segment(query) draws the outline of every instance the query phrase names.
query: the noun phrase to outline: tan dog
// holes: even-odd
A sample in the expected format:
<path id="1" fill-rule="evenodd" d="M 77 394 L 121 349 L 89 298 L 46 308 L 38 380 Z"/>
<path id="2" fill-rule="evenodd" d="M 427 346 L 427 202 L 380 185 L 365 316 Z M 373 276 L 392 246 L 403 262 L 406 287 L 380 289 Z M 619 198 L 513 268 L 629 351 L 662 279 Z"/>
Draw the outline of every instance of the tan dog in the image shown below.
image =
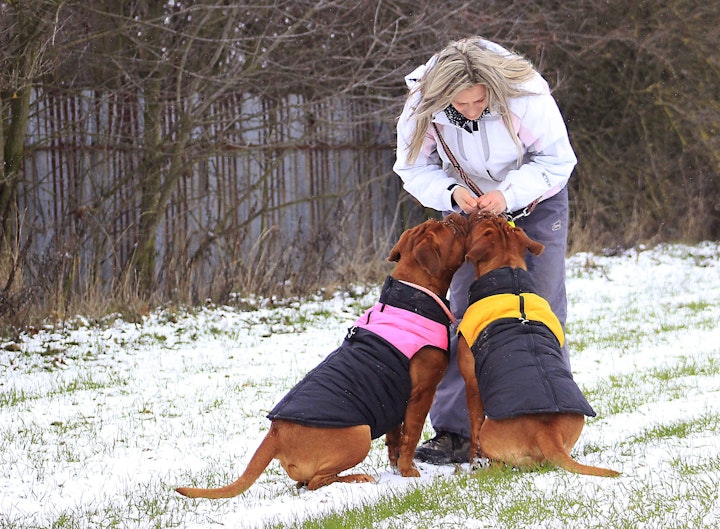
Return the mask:
<path id="1" fill-rule="evenodd" d="M 312 490 L 336 482 L 374 482 L 368 474 L 337 475 L 363 461 L 369 452 L 371 440 L 385 434 L 390 462 L 405 477 L 420 476 L 413 462 L 413 456 L 437 386 L 447 368 L 448 358 L 449 327 L 452 317 L 444 299 L 453 274 L 464 261 L 468 220 L 458 214 L 452 214 L 441 221 L 429 220 L 403 233 L 387 259 L 397 263 L 392 274 L 386 281 L 378 304 L 366 312 L 351 329 L 342 346 L 315 368 L 278 403 L 268 416 L 272 422 L 268 432 L 238 480 L 224 487 L 215 489 L 178 488 L 176 492 L 189 497 L 224 498 L 236 496 L 250 487 L 274 458 L 278 459 L 290 478 Z M 313 403 L 320 393 L 323 401 Z"/>
<path id="2" fill-rule="evenodd" d="M 560 347 L 565 339 L 562 328 L 546 300 L 533 293 L 532 279 L 527 271 L 524 255 L 527 250 L 536 255 L 543 251 L 544 245 L 530 239 L 522 229 L 515 227 L 502 217 L 475 214 L 471 217 L 467 259 L 475 266 L 475 279 L 469 294 L 470 305 L 459 327 L 458 357 L 459 369 L 466 385 L 467 406 L 470 414 L 471 440 L 470 462 L 483 455 L 494 463 L 500 462 L 517 467 L 528 468 L 547 462 L 576 473 L 610 477 L 620 475 L 616 471 L 582 464 L 572 459 L 569 454 L 584 428 L 584 415 L 595 416 L 594 412 L 573 380 L 570 371 L 562 359 Z"/>

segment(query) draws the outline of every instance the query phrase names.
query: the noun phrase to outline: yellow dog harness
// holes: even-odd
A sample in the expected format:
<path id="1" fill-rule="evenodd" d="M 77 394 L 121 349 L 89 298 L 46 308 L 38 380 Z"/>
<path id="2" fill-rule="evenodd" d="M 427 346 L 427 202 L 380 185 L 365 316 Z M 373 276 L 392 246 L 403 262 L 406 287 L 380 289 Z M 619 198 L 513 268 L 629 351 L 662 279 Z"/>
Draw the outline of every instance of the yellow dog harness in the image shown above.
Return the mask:
<path id="1" fill-rule="evenodd" d="M 458 328 L 458 332 L 464 336 L 468 343 L 472 345 L 483 330 L 494 321 L 505 318 L 519 319 L 521 321 L 535 321 L 544 323 L 553 333 L 557 338 L 561 346 L 564 344 L 564 332 L 558 319 L 551 309 L 549 303 L 543 298 L 533 293 L 510 294 L 497 294 L 483 298 L 472 304 L 467 310 Z"/>

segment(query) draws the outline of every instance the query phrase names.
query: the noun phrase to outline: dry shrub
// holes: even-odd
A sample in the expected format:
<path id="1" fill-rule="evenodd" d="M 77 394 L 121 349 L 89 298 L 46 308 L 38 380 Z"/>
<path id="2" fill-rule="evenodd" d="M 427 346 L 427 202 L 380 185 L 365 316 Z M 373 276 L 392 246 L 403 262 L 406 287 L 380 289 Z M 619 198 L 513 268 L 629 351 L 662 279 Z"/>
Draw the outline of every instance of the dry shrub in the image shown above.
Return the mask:
<path id="1" fill-rule="evenodd" d="M 626 246 L 670 240 L 689 242 L 719 237 L 720 232 L 720 64 L 717 60 L 717 43 L 720 39 L 717 4 L 683 0 L 632 3 L 617 0 L 608 2 L 588 2 L 566 7 L 568 21 L 563 23 L 568 31 L 574 26 L 579 31 L 558 33 L 551 60 L 546 67 L 562 69 L 562 80 L 557 92 L 580 161 L 571 182 L 573 226 L 571 248 L 578 249 Z"/>

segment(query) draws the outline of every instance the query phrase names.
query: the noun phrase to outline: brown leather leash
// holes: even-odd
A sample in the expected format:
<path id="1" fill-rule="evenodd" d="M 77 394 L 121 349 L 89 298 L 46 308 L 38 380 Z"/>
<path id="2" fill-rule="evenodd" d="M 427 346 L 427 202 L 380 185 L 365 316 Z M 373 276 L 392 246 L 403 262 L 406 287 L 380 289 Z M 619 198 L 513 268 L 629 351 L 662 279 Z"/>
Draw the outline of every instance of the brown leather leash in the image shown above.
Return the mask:
<path id="1" fill-rule="evenodd" d="M 447 155 L 451 163 L 470 190 L 474 192 L 478 198 L 484 194 L 479 188 L 467 175 L 447 145 L 436 124 L 433 122 L 432 124 L 443 148 Z"/>

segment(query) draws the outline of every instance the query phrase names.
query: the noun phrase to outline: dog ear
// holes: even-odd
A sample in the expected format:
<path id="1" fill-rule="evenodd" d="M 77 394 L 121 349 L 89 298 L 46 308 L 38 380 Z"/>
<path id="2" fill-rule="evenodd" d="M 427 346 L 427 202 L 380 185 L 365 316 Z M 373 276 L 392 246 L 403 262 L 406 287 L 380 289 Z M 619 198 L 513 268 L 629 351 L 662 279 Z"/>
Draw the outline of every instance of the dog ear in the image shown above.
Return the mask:
<path id="1" fill-rule="evenodd" d="M 442 261 L 440 253 L 440 247 L 436 238 L 435 234 L 431 232 L 427 232 L 425 236 L 415 244 L 413 251 L 413 255 L 419 265 L 432 276 L 438 275 L 441 271 Z"/>
<path id="2" fill-rule="evenodd" d="M 390 252 L 387 260 L 391 262 L 398 262 L 404 249 L 406 246 L 412 230 L 407 230 L 402 233 L 400 238 Z"/>
<path id="3" fill-rule="evenodd" d="M 498 228 L 496 224 L 486 222 L 480 226 L 481 221 L 485 218 L 480 214 L 475 214 L 474 219 L 475 223 L 467 240 L 472 244 L 466 251 L 466 261 L 468 261 L 477 267 L 480 262 L 484 262 L 488 257 L 490 252 L 494 249 L 498 239 Z"/>
<path id="4" fill-rule="evenodd" d="M 522 228 L 515 227 L 513 230 L 522 244 L 533 254 L 537 256 L 542 253 L 544 249 L 544 245 L 530 238 Z"/>
<path id="5" fill-rule="evenodd" d="M 467 250 L 466 254 L 465 259 L 475 266 L 484 259 L 487 253 L 487 248 L 486 241 L 482 241 L 478 238 L 473 245 Z"/>

